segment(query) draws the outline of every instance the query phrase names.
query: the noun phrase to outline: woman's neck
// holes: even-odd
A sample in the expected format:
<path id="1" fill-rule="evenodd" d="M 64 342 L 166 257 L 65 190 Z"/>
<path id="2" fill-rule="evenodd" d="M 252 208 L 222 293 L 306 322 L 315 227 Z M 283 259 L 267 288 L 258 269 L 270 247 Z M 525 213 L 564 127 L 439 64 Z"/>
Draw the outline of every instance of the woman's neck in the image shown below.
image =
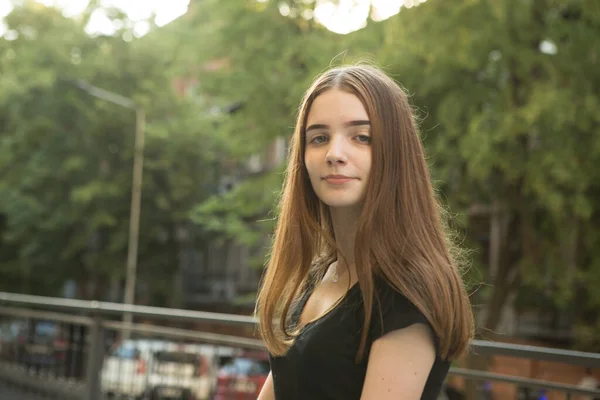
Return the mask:
<path id="1" fill-rule="evenodd" d="M 350 272 L 349 280 L 354 281 L 356 277 L 356 272 L 354 262 L 354 252 L 355 242 L 358 220 L 360 214 L 359 210 L 344 208 L 330 208 L 330 213 L 338 251 L 336 267 L 338 275 L 344 275 Z"/>

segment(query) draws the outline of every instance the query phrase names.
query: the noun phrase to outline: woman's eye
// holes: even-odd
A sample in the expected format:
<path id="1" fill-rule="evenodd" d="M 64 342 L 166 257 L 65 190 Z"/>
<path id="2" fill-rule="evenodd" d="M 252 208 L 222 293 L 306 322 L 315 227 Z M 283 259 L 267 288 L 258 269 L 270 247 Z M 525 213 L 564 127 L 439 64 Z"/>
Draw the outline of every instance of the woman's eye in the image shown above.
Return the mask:
<path id="1" fill-rule="evenodd" d="M 319 135 L 314 137 L 310 140 L 310 143 L 316 144 L 320 144 L 325 142 L 327 138 L 323 135 Z"/>
<path id="2" fill-rule="evenodd" d="M 366 135 L 357 135 L 356 138 L 360 143 L 370 143 L 371 141 L 371 140 L 370 136 Z"/>

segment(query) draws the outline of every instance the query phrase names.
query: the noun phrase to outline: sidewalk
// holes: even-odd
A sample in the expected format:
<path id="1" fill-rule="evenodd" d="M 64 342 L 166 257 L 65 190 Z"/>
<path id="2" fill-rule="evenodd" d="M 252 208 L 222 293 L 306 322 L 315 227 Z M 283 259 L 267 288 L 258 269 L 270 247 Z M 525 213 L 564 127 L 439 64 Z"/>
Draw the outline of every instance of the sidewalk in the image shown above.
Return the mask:
<path id="1" fill-rule="evenodd" d="M 48 400 L 48 398 L 30 392 L 24 391 L 16 387 L 12 386 L 8 386 L 4 383 L 0 381 L 0 400 Z"/>

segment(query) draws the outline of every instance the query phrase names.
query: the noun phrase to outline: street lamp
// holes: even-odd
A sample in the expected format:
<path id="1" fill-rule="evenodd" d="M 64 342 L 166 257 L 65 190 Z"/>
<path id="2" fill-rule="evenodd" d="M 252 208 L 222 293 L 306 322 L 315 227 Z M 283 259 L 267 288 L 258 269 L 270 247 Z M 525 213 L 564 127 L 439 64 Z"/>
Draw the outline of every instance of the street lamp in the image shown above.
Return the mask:
<path id="1" fill-rule="evenodd" d="M 91 95 L 98 98 L 120 106 L 126 108 L 135 110 L 136 116 L 134 157 L 130 214 L 129 234 L 124 302 L 127 305 L 133 305 L 135 300 L 136 277 L 139 235 L 143 166 L 145 134 L 146 117 L 144 109 L 129 98 L 120 95 L 94 86 L 83 80 L 74 80 L 73 83 L 79 88 Z M 125 311 L 123 318 L 125 329 L 123 333 L 123 338 L 128 339 L 130 335 L 130 328 L 132 321 L 132 313 Z"/>

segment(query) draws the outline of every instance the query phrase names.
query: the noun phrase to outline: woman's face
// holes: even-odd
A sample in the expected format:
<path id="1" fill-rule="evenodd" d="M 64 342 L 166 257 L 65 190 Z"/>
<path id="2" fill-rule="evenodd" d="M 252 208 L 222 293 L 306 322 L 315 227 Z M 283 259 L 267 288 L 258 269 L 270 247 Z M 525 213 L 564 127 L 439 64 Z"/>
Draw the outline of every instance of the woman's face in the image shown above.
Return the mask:
<path id="1" fill-rule="evenodd" d="M 305 145 L 305 165 L 314 191 L 322 202 L 333 208 L 353 208 L 360 207 L 364 198 L 371 167 L 371 151 L 370 120 L 362 103 L 355 95 L 336 89 L 331 89 L 322 93 L 314 100 L 307 117 Z"/>

